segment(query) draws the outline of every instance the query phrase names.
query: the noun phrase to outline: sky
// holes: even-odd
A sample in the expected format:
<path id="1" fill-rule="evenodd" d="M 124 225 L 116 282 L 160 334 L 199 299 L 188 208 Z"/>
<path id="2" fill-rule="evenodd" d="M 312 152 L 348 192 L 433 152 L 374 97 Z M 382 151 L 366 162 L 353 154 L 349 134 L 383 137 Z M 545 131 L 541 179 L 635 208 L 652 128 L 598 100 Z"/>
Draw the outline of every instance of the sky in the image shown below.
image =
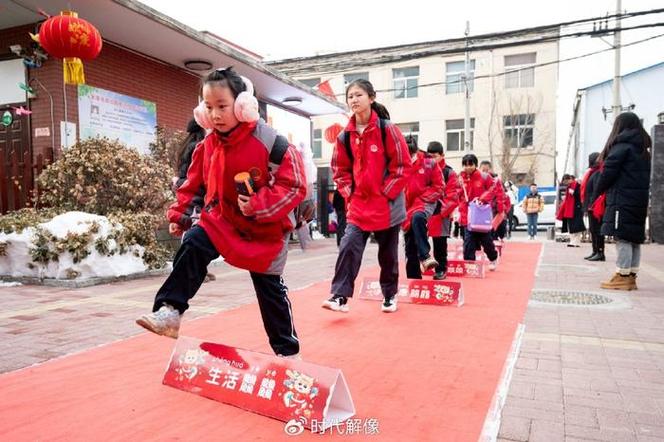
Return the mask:
<path id="1" fill-rule="evenodd" d="M 470 22 L 470 35 L 505 31 L 615 13 L 617 0 L 466 0 L 460 3 L 447 1 L 411 0 L 406 2 L 341 0 L 322 2 L 307 0 L 279 1 L 256 0 L 250 3 L 201 0 L 140 0 L 145 4 L 199 31 L 207 30 L 261 55 L 269 60 L 385 46 L 463 37 L 466 21 Z M 556 142 L 559 152 L 566 148 L 572 116 L 573 101 L 577 89 L 613 78 L 613 50 L 602 54 L 560 64 L 558 92 Z M 664 37 L 622 49 L 621 73 L 626 73 L 664 61 Z M 607 48 L 608 44 L 598 38 L 584 37 L 560 41 L 560 59 L 567 58 Z M 622 0 L 622 9 L 631 12 L 664 7 L 664 0 Z M 664 33 L 663 26 L 644 30 L 625 31 L 622 36 L 623 44 Z M 660 22 L 664 22 L 664 13 L 625 20 L 623 26 Z M 233 10 L 231 5 L 247 6 L 248 11 Z M 624 97 L 623 105 L 628 105 L 629 97 Z M 612 42 L 610 35 L 604 39 Z"/>

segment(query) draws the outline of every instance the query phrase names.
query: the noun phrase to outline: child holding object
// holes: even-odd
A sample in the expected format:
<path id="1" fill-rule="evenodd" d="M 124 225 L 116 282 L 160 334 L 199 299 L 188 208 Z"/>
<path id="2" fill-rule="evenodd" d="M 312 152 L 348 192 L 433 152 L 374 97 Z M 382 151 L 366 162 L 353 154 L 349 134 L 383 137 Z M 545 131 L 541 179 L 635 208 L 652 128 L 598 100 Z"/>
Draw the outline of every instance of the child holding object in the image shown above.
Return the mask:
<path id="1" fill-rule="evenodd" d="M 152 312 L 137 319 L 139 325 L 157 334 L 177 338 L 182 314 L 189 308 L 189 300 L 195 295 L 204 280 L 208 263 L 220 255 L 230 264 L 249 271 L 255 289 L 262 318 L 272 348 L 277 355 L 290 356 L 298 354 L 299 346 L 287 289 L 282 277 L 287 255 L 288 237 L 295 224 L 293 211 L 306 195 L 306 181 L 302 159 L 296 149 L 259 118 L 257 101 L 250 81 L 229 68 L 216 70 L 206 77 L 203 87 L 203 101 L 195 113 L 202 126 L 212 130 L 194 152 L 186 180 L 177 191 L 177 200 L 168 211 L 171 233 L 178 234 L 187 229 L 194 198 L 202 188 L 205 196 L 199 222 L 188 230 L 174 260 L 173 270 L 157 293 Z M 235 181 L 236 176 L 244 177 L 239 184 Z"/>

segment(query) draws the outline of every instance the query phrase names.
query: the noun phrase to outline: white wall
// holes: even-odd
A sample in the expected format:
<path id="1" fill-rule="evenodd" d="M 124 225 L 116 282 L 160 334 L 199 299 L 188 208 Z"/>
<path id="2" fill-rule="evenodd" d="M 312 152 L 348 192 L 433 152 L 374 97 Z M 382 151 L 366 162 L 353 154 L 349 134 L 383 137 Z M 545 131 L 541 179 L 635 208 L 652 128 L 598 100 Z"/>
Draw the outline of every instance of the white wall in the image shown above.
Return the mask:
<path id="1" fill-rule="evenodd" d="M 474 83 L 474 91 L 471 98 L 471 118 L 475 118 L 474 151 L 480 160 L 489 159 L 490 144 L 497 156 L 500 150 L 503 116 L 509 114 L 510 102 L 521 103 L 519 113 L 536 113 L 534 144 L 532 148 L 522 150 L 514 172 L 526 172 L 535 152 L 541 150 L 538 160 L 537 182 L 547 186 L 553 183 L 553 156 L 555 147 L 556 97 L 558 78 L 558 69 L 556 64 L 536 69 L 534 87 L 505 89 L 505 76 L 489 78 L 477 78 Z M 446 147 L 445 120 L 464 119 L 464 93 L 447 95 L 445 84 L 418 88 L 418 97 L 395 99 L 393 91 L 381 92 L 393 88 L 393 68 L 420 66 L 419 85 L 444 82 L 446 78 L 446 62 L 463 61 L 464 55 L 449 56 L 437 56 L 372 67 L 359 67 L 350 72 L 369 72 L 369 79 L 378 92 L 376 99 L 387 107 L 394 123 L 420 122 L 419 143 L 421 148 L 425 148 L 430 141 L 438 140 Z M 494 75 L 504 71 L 504 56 L 532 52 L 537 52 L 537 65 L 558 59 L 558 43 L 543 44 L 523 46 L 473 53 L 471 58 L 475 60 L 475 77 Z M 335 94 L 344 94 L 343 73 L 329 73 L 296 78 L 320 77 L 323 81 L 329 79 Z M 324 129 L 336 121 L 344 125 L 347 119 L 340 115 L 313 118 L 314 128 Z M 329 164 L 334 146 L 323 139 L 323 158 L 318 161 L 319 165 Z M 447 152 L 448 162 L 458 170 L 461 158 L 466 152 Z M 495 92 L 496 106 L 492 117 L 492 100 Z M 499 173 L 498 157 L 494 156 L 494 166 Z M 527 110 L 525 104 L 528 99 L 531 104 Z"/>
<path id="2" fill-rule="evenodd" d="M 0 77 L 2 80 L 0 83 L 0 104 L 22 103 L 26 101 L 26 92 L 19 88 L 18 84 L 26 82 L 25 68 L 22 59 L 11 59 L 13 60 L 0 61 Z"/>
<path id="3" fill-rule="evenodd" d="M 590 153 L 601 151 L 611 130 L 613 119 L 611 113 L 604 118 L 602 107 L 610 109 L 613 101 L 612 93 L 613 81 L 611 80 L 585 90 L 580 117 L 579 140 L 579 148 L 576 157 L 576 169 L 579 176 L 587 167 L 587 158 Z M 644 127 L 649 134 L 652 127 L 657 123 L 657 114 L 664 111 L 664 93 L 662 89 L 664 82 L 664 62 L 660 65 L 624 76 L 621 82 L 621 100 L 623 107 L 635 104 L 633 111 L 643 120 Z"/>

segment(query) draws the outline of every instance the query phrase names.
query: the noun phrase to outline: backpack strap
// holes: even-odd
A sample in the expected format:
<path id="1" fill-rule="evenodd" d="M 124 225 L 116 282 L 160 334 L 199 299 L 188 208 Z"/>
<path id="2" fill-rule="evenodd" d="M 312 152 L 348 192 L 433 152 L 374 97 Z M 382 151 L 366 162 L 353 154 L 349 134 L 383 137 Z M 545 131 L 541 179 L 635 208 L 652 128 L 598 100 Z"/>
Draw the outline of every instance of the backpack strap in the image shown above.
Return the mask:
<path id="1" fill-rule="evenodd" d="M 450 170 L 451 172 L 451 167 L 450 167 L 446 165 L 443 169 L 443 174 L 445 182 L 446 185 L 447 183 L 447 182 L 449 178 Z"/>
<path id="2" fill-rule="evenodd" d="M 283 158 L 287 151 L 289 147 L 288 141 L 285 137 L 281 135 L 277 135 L 271 150 L 269 154 L 269 162 L 278 165 L 280 165 L 283 160 Z"/>

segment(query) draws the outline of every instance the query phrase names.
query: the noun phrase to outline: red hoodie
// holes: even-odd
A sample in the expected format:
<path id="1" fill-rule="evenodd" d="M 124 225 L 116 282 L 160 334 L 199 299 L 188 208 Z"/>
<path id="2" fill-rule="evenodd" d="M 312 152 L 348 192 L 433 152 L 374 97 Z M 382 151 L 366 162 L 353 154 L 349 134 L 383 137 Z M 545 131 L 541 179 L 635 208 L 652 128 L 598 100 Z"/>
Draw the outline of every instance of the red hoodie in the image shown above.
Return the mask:
<path id="1" fill-rule="evenodd" d="M 349 223 L 353 224 L 365 231 L 374 231 L 383 230 L 402 223 L 406 219 L 406 214 L 403 190 L 406 184 L 406 179 L 411 167 L 411 160 L 405 140 L 398 128 L 389 121 L 385 122 L 386 139 L 383 147 L 377 113 L 373 112 L 369 121 L 361 136 L 357 131 L 354 114 L 344 130 L 350 134 L 350 145 L 353 155 L 353 160 L 349 159 L 344 142 L 344 131 L 337 139 L 331 163 L 334 174 L 334 180 L 342 196 L 346 199 L 348 206 L 347 218 Z"/>
<path id="2" fill-rule="evenodd" d="M 418 150 L 416 158 L 412 166 L 410 175 L 405 190 L 407 217 L 406 221 L 402 225 L 403 231 L 409 231 L 412 217 L 416 212 L 426 212 L 431 215 L 435 208 L 437 201 L 442 197 L 445 187 L 441 170 L 436 164 L 435 160 L 424 153 Z"/>
<path id="3" fill-rule="evenodd" d="M 170 207 L 167 214 L 169 220 L 180 225 L 185 229 L 189 227 L 193 200 L 201 191 L 205 191 L 205 208 L 202 212 L 199 224 L 206 232 L 219 253 L 230 265 L 260 273 L 280 274 L 285 262 L 287 246 L 285 235 L 293 229 L 294 221 L 292 211 L 303 199 L 306 193 L 306 182 L 304 168 L 301 157 L 293 146 L 289 146 L 278 168 L 274 172 L 269 169 L 269 153 L 277 133 L 262 121 L 256 123 L 241 123 L 226 137 L 215 131 L 207 136 L 194 152 L 186 180 L 177 192 L 177 202 Z M 239 209 L 234 176 L 241 172 L 249 172 L 252 176 L 256 192 L 249 202 L 256 215 L 246 218 Z"/>
<path id="4" fill-rule="evenodd" d="M 477 169 L 470 176 L 464 171 L 461 172 L 460 177 L 462 188 L 460 194 L 460 202 L 459 206 L 460 220 L 460 224 L 466 226 L 468 222 L 468 203 L 476 198 L 486 204 L 490 204 L 496 196 L 496 189 L 494 179 L 490 174 L 486 174 Z"/>

